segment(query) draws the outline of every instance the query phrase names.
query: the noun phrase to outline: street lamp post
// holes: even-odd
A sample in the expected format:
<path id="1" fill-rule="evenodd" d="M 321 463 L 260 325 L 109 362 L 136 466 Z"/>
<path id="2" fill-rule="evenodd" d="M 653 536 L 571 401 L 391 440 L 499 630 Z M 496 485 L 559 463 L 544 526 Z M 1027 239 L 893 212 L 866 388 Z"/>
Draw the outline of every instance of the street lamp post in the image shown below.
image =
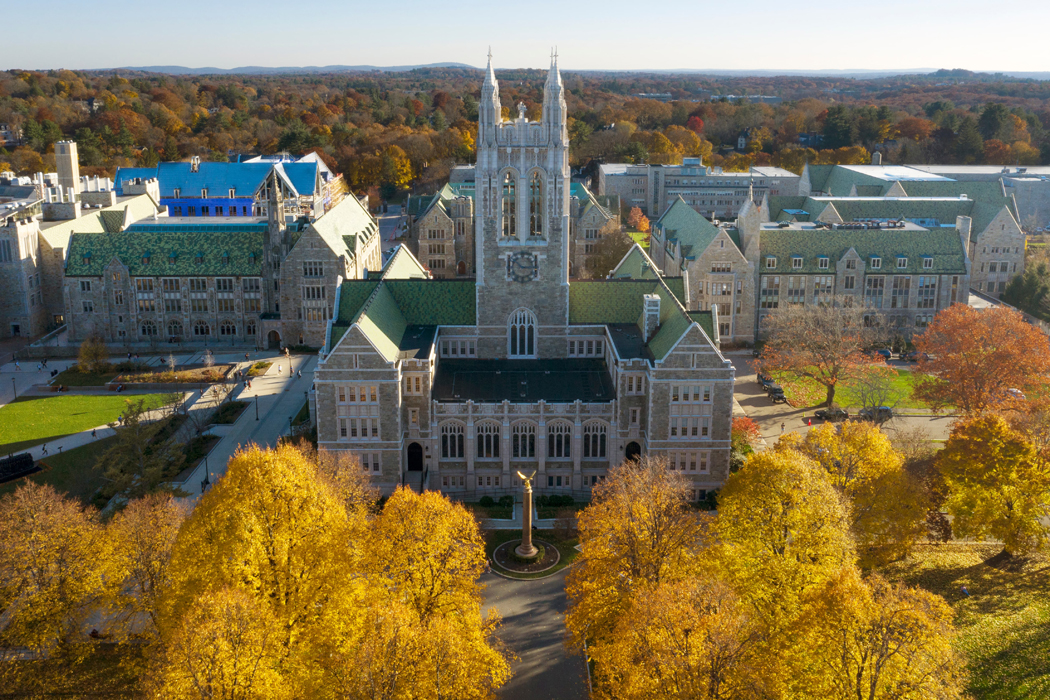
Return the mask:
<path id="1" fill-rule="evenodd" d="M 258 405 L 258 395 L 256 395 L 255 399 L 256 419 L 257 422 L 259 420 Z"/>
<path id="2" fill-rule="evenodd" d="M 14 401 L 17 397 L 17 392 L 15 376 L 11 378 L 13 390 L 13 396 L 12 401 Z"/>

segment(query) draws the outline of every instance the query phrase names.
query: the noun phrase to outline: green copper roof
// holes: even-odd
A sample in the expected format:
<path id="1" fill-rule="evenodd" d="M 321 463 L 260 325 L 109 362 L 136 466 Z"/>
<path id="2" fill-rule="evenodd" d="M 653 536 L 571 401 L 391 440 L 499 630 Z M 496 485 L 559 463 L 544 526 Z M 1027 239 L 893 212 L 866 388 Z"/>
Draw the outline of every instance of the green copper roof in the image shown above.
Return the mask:
<path id="1" fill-rule="evenodd" d="M 633 279 L 655 279 L 659 276 L 655 264 L 639 245 L 635 243 L 610 275 L 614 279 L 624 278 Z"/>
<path id="2" fill-rule="evenodd" d="M 353 321 L 363 305 L 371 295 L 379 283 L 379 280 L 347 280 L 342 283 L 340 290 L 340 305 L 337 313 L 336 324 L 348 327 Z"/>
<path id="3" fill-rule="evenodd" d="M 382 279 L 428 278 L 429 276 L 425 269 L 411 253 L 406 245 L 398 245 L 382 269 Z"/>
<path id="4" fill-rule="evenodd" d="M 74 233 L 71 238 L 66 268 L 66 276 L 101 276 L 113 259 L 118 258 L 129 270 L 129 274 L 155 276 L 257 276 L 262 274 L 267 233 L 254 231 L 231 232 L 219 234 L 198 232 L 187 226 L 183 232 L 138 230 L 121 233 Z"/>
<path id="5" fill-rule="evenodd" d="M 401 339 L 408 324 L 402 314 L 394 297 L 386 286 L 382 285 L 376 291 L 356 322 L 368 338 L 385 359 L 392 361 L 397 358 Z"/>
<path id="6" fill-rule="evenodd" d="M 684 257 L 691 253 L 701 254 L 718 235 L 719 229 L 690 206 L 679 196 L 672 203 L 658 220 L 654 226 L 663 230 L 665 239 L 676 239 L 682 247 Z M 686 248 L 690 249 L 687 255 Z"/>
<path id="7" fill-rule="evenodd" d="M 612 279 L 614 280 L 587 280 L 571 282 L 569 289 L 569 323 L 576 324 L 637 323 L 643 309 L 643 295 L 655 293 L 661 286 L 657 280 Z"/>
<path id="8" fill-rule="evenodd" d="M 698 324 L 702 328 L 709 338 L 715 338 L 714 329 L 713 312 L 709 310 L 707 311 L 692 311 L 688 312 L 689 317 Z"/>
<path id="9" fill-rule="evenodd" d="M 390 291 L 407 323 L 414 325 L 474 325 L 476 321 L 476 305 L 475 284 L 473 280 L 447 280 L 404 279 L 400 280 L 384 280 L 382 285 Z"/>
<path id="10" fill-rule="evenodd" d="M 876 231 L 812 229 L 808 230 L 786 229 L 762 230 L 760 242 L 762 257 L 759 261 L 759 272 L 764 275 L 835 274 L 835 265 L 852 247 L 867 265 L 871 257 L 880 257 L 882 267 L 875 274 L 965 274 L 964 253 L 960 236 L 954 228 L 923 231 L 905 230 L 880 230 Z M 777 257 L 776 269 L 767 268 L 766 258 Z M 829 268 L 819 268 L 819 261 L 822 256 L 829 258 Z M 903 268 L 896 267 L 898 257 L 907 257 L 907 266 Z M 792 266 L 794 257 L 802 257 L 802 267 L 797 269 Z M 933 258 L 933 268 L 925 269 L 923 260 L 927 257 Z"/>

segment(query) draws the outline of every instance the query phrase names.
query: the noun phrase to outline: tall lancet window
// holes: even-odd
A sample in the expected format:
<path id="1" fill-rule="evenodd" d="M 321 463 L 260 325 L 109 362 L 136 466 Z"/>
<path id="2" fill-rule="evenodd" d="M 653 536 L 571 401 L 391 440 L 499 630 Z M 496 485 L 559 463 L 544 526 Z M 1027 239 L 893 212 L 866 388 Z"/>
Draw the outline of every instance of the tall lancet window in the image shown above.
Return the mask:
<path id="1" fill-rule="evenodd" d="M 509 357 L 531 357 L 535 355 L 535 327 L 536 323 L 535 317 L 530 311 L 522 309 L 512 314 L 509 332 Z"/>
<path id="2" fill-rule="evenodd" d="M 541 177 L 539 172 L 533 172 L 529 180 L 529 196 L 530 232 L 530 236 L 543 236 L 543 186 Z"/>
<path id="3" fill-rule="evenodd" d="M 502 219 L 502 235 L 506 237 L 514 237 L 517 235 L 516 216 L 515 179 L 510 172 L 505 173 L 502 185 L 501 205 Z"/>

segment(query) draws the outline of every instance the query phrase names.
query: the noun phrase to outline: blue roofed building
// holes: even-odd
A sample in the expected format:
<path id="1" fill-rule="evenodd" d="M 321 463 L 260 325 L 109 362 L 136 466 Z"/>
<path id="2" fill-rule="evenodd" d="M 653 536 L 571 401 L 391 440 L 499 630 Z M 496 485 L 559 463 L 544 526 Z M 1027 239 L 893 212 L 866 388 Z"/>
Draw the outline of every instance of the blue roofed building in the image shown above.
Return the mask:
<path id="1" fill-rule="evenodd" d="M 244 162 L 224 163 L 201 162 L 198 157 L 188 162 L 164 162 L 152 168 L 118 168 L 114 186 L 120 196 L 143 182 L 155 179 L 159 185 L 159 204 L 167 207 L 169 216 L 192 218 L 265 218 L 271 189 L 279 187 L 287 216 L 293 219 L 315 219 L 339 202 L 348 193 L 342 176 L 334 174 L 314 154 L 295 161 L 253 159 Z"/>

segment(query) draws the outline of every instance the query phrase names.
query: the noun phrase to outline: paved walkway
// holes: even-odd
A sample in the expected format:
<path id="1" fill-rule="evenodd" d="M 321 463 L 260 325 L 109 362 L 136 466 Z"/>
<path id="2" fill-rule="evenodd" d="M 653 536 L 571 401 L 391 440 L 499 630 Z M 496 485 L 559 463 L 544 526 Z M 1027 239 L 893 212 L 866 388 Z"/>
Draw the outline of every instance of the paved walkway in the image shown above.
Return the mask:
<path id="1" fill-rule="evenodd" d="M 251 379 L 252 386 L 250 390 L 239 385 L 231 398 L 252 403 L 232 426 L 214 426 L 211 433 L 223 436 L 206 458 L 185 480 L 183 488 L 192 494 L 189 498 L 194 501 L 200 496 L 200 485 L 207 473 L 209 481 L 213 483 L 225 473 L 227 462 L 241 446 L 254 443 L 263 446 L 274 446 L 279 437 L 290 433 L 290 419 L 294 417 L 307 399 L 317 359 L 316 355 L 293 355 L 289 358 L 270 357 L 252 358 L 252 362 L 266 358 L 274 363 L 263 376 Z M 248 367 L 241 356 L 240 370 Z M 296 371 L 302 371 L 302 379 L 295 377 Z M 203 404 L 200 408 L 206 410 L 209 405 Z"/>
<path id="2" fill-rule="evenodd" d="M 520 658 L 511 665 L 513 677 L 497 695 L 507 700 L 585 700 L 589 696 L 586 675 L 586 666 L 582 655 L 569 655 L 564 644 L 565 633 L 564 618 L 567 602 L 564 591 L 566 568 L 549 578 L 527 581 L 505 579 L 490 573 L 483 575 L 481 581 L 486 585 L 484 609 L 495 607 L 504 619 L 499 635 L 509 649 Z"/>

